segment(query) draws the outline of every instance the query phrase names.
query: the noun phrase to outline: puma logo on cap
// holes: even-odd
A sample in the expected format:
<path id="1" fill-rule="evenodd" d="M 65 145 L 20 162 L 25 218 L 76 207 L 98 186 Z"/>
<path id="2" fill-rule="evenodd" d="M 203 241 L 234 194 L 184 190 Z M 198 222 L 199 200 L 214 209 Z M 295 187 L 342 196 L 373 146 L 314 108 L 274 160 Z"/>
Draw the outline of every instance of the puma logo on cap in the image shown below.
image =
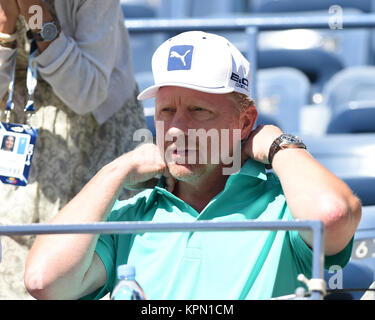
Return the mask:
<path id="1" fill-rule="evenodd" d="M 177 70 L 189 70 L 191 69 L 191 65 L 194 46 L 184 45 L 178 45 L 180 46 L 175 46 L 171 47 L 169 54 L 168 61 L 168 71 Z"/>

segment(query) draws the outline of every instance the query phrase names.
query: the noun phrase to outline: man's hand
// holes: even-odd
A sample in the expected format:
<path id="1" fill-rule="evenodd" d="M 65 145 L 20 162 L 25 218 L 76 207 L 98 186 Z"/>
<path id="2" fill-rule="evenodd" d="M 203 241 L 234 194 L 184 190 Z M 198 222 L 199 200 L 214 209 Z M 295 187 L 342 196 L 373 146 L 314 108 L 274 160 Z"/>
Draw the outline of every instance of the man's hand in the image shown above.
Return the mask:
<path id="1" fill-rule="evenodd" d="M 166 184 L 168 191 L 173 192 L 175 184 L 175 180 L 171 175 L 165 162 L 157 146 L 153 144 L 144 144 L 114 161 L 119 165 L 125 165 L 131 169 L 125 178 L 124 185 L 125 188 L 133 190 L 137 190 L 149 187 L 154 187 L 157 182 L 156 176 L 161 174 L 166 177 Z"/>
<path id="2" fill-rule="evenodd" d="M 254 130 L 253 130 L 249 137 L 242 148 L 242 160 L 244 161 L 249 158 L 254 159 L 254 160 L 265 164 L 269 164 L 268 157 L 269 151 L 272 144 L 275 139 L 279 137 L 282 133 L 281 129 L 275 126 L 271 125 L 260 125 Z"/>
<path id="3" fill-rule="evenodd" d="M 354 233 L 359 222 L 361 214 L 361 208 L 359 200 L 355 197 L 348 186 L 314 159 L 306 150 L 293 148 L 283 152 L 278 152 L 274 158 L 272 165 L 274 172 L 279 178 L 289 208 L 294 218 L 302 220 L 320 220 L 324 223 L 325 231 L 325 255 L 331 255 L 336 254 L 348 244 Z M 242 150 L 242 161 L 250 158 L 269 165 L 268 156 L 271 143 L 283 133 L 278 127 L 270 125 L 259 126 L 251 133 Z M 311 247 L 313 243 L 310 232 L 300 231 L 301 238 Z"/>
<path id="4" fill-rule="evenodd" d="M 0 0 L 0 32 L 8 34 L 12 34 L 15 33 L 16 29 L 16 25 L 18 18 L 20 14 L 20 10 L 19 8 L 16 0 Z"/>

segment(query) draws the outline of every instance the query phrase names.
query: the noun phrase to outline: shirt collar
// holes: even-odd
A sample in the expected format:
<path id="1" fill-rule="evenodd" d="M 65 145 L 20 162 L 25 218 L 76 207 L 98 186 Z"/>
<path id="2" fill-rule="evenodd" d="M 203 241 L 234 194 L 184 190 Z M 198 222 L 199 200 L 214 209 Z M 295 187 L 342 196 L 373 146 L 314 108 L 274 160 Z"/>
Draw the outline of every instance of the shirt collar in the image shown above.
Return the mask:
<path id="1" fill-rule="evenodd" d="M 260 179 L 265 181 L 267 180 L 267 176 L 265 166 L 264 164 L 256 161 L 252 159 L 248 159 L 241 168 L 238 172 L 231 174 L 231 176 L 241 175 L 245 175 Z M 163 190 L 166 191 L 165 186 L 165 178 L 163 175 L 159 180 L 155 189 L 159 190 Z"/>
<path id="2" fill-rule="evenodd" d="M 232 176 L 239 175 L 245 175 L 260 179 L 265 181 L 267 180 L 267 176 L 264 164 L 256 161 L 252 159 L 248 159 L 237 173 L 232 174 Z"/>
<path id="3" fill-rule="evenodd" d="M 244 164 L 239 171 L 231 175 L 228 180 L 224 188 L 225 190 L 228 185 L 229 180 L 235 179 L 242 175 L 248 176 L 262 180 L 267 181 L 267 176 L 265 168 L 265 165 L 252 159 L 248 159 Z M 159 180 L 157 184 L 154 188 L 149 197 L 145 209 L 149 208 L 156 199 L 157 194 L 161 194 L 176 201 L 183 201 L 169 192 L 165 188 L 165 178 L 163 175 Z"/>

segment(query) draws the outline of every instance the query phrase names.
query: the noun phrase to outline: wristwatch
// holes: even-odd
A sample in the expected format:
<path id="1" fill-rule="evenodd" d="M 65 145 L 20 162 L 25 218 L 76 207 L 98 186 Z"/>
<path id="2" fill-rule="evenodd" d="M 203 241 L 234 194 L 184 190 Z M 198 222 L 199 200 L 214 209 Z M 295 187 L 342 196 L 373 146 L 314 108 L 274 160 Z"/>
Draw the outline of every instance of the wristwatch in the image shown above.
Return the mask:
<path id="1" fill-rule="evenodd" d="M 30 30 L 28 31 L 28 35 L 29 39 L 34 39 L 37 41 L 42 42 L 46 42 L 53 41 L 57 36 L 59 31 L 57 26 L 55 22 L 51 21 L 52 22 L 47 22 L 42 25 L 42 29 L 40 31 L 34 32 Z"/>
<path id="2" fill-rule="evenodd" d="M 268 159 L 269 163 L 270 164 L 266 165 L 267 170 L 272 168 L 272 161 L 276 153 L 281 150 L 289 148 L 296 148 L 307 149 L 305 144 L 303 143 L 302 139 L 297 136 L 290 134 L 282 134 L 282 135 L 275 139 L 271 146 L 269 150 Z"/>

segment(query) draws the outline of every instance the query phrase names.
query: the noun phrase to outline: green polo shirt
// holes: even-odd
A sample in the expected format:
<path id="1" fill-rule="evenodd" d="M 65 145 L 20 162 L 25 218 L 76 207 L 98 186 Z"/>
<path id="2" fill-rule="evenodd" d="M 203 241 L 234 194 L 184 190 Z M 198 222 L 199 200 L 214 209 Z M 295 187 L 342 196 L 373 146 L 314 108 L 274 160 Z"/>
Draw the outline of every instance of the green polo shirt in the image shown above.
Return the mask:
<path id="1" fill-rule="evenodd" d="M 297 231 L 213 231 L 209 232 L 190 232 L 100 235 L 95 251 L 103 262 L 107 273 L 107 281 L 104 287 L 84 298 L 97 299 L 112 291 L 117 282 L 116 275 L 117 266 L 128 263 L 136 266 L 136 279 L 140 283 L 149 299 L 264 299 L 293 293 L 297 286 L 302 286 L 297 280 L 297 274 L 302 273 L 311 279 L 312 251 L 304 242 Z M 187 204 L 163 188 L 163 181 L 156 187 L 145 191 L 128 200 L 116 202 L 108 221 L 192 222 L 200 220 L 231 221 L 255 220 L 260 221 L 284 221 L 293 219 L 288 207 L 278 178 L 272 173 L 266 173 L 264 165 L 249 159 L 239 172 L 229 177 L 223 191 L 213 198 L 200 214 Z M 326 257 L 326 268 L 333 264 L 344 266 L 349 260 L 352 247 L 352 240 L 343 251 L 334 256 Z"/>

